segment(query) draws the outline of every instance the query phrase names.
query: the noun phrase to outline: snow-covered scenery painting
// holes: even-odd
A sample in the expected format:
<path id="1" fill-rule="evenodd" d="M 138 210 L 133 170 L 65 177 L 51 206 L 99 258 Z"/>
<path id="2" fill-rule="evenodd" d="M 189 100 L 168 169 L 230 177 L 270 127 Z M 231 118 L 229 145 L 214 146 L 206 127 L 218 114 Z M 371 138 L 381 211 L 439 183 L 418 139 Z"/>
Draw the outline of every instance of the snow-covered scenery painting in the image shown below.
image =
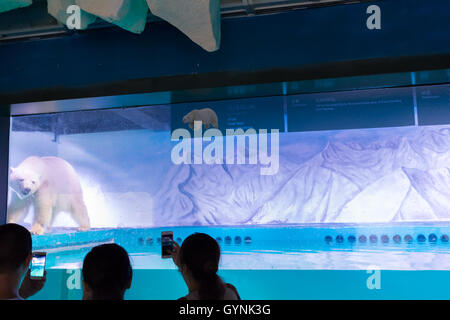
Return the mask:
<path id="1" fill-rule="evenodd" d="M 176 143 L 170 140 L 171 131 L 168 119 L 160 119 L 150 116 L 144 118 L 127 113 L 127 118 L 146 122 L 146 128 L 88 133 L 61 134 L 56 138 L 53 132 L 12 129 L 11 136 L 10 165 L 14 167 L 30 156 L 54 156 L 62 158 L 72 165 L 79 177 L 92 227 L 150 227 L 165 226 L 294 224 L 341 223 L 378 223 L 424 221 L 450 221 L 450 126 L 419 126 L 304 132 L 281 132 L 279 136 L 279 171 L 273 175 L 260 175 L 260 164 L 174 164 L 171 160 L 171 151 Z M 77 226 L 68 214 L 62 213 L 55 218 L 54 226 Z M 31 211 L 24 222 L 32 223 Z"/>
<path id="2" fill-rule="evenodd" d="M 272 176 L 261 176 L 257 166 L 243 165 L 195 165 L 173 166 L 165 174 L 155 198 L 156 210 L 153 218 L 156 224 L 185 225 L 269 224 L 322 223 L 357 223 L 403 221 L 444 221 L 450 219 L 450 127 L 408 127 L 324 132 L 286 133 L 280 135 L 280 167 L 278 173 Z"/>

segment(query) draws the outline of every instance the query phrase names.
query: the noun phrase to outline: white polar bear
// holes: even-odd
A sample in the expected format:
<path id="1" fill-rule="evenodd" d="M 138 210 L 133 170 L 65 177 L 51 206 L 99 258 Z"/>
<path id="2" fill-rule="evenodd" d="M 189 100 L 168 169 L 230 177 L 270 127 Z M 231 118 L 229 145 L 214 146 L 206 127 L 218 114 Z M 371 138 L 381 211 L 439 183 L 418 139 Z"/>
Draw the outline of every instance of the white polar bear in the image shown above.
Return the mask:
<path id="1" fill-rule="evenodd" d="M 191 111 L 183 117 L 183 123 L 189 123 L 189 126 L 192 130 L 194 127 L 194 121 L 202 121 L 202 124 L 206 127 L 204 128 L 209 128 L 211 124 L 214 128 L 218 128 L 218 118 L 216 112 L 209 108 L 205 108 L 199 110 L 195 109 Z"/>
<path id="2" fill-rule="evenodd" d="M 34 221 L 31 229 L 31 233 L 36 234 L 43 234 L 52 223 L 57 213 L 62 211 L 70 213 L 75 222 L 79 224 L 79 230 L 84 231 L 90 229 L 90 223 L 83 197 L 81 186 L 77 175 L 73 167 L 63 159 L 55 157 L 42 157 L 32 156 L 25 159 L 18 167 L 10 169 L 9 185 L 13 192 L 8 208 L 8 223 L 17 223 L 22 220 L 32 205 L 34 208 Z"/>

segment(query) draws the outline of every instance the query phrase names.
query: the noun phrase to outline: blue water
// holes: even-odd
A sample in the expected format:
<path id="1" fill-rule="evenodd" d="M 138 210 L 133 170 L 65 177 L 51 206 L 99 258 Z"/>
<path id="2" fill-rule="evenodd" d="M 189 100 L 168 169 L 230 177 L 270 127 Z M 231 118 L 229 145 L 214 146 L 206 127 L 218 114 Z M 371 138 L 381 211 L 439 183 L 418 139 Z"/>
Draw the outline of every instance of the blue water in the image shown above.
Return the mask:
<path id="1" fill-rule="evenodd" d="M 273 300 L 284 299 L 288 300 L 315 299 L 444 299 L 450 299 L 450 293 L 448 289 L 450 282 L 450 272 L 442 271 L 410 271 L 384 270 L 380 272 L 380 289 L 370 289 L 366 284 L 371 275 L 364 270 L 222 270 L 218 273 L 224 280 L 235 285 L 242 299 L 247 300 Z M 177 299 L 187 294 L 187 288 L 181 276 L 177 270 L 143 270 L 139 269 L 133 271 L 133 279 L 131 288 L 126 291 L 125 299 L 142 300 L 172 300 Z M 31 299 L 47 299 L 80 300 L 82 296 L 81 274 L 80 270 L 49 269 L 47 273 L 47 282 L 42 290 Z"/>
<path id="2" fill-rule="evenodd" d="M 243 299 L 450 299 L 450 272 L 444 270 L 450 270 L 450 245 L 445 236 L 450 236 L 450 225 L 446 224 L 422 224 L 366 225 L 277 226 L 249 227 L 192 227 L 101 229 L 78 233 L 69 229 L 55 229 L 51 235 L 33 236 L 34 250 L 48 251 L 46 286 L 32 299 L 82 299 L 81 267 L 84 256 L 95 245 L 107 242 L 115 242 L 125 247 L 129 253 L 133 264 L 133 280 L 131 289 L 126 292 L 125 299 L 176 299 L 187 294 L 187 288 L 180 274 L 170 259 L 161 259 L 158 239 L 161 231 L 170 230 L 174 231 L 174 238 L 180 242 L 194 232 L 204 232 L 221 239 L 222 256 L 219 274 L 224 280 L 235 285 Z M 367 284 L 372 274 L 370 270 L 380 269 L 380 287 L 373 289 Z M 395 235 L 401 236 L 401 242 L 397 243 L 393 240 Z M 363 243 L 359 241 L 361 235 L 366 236 L 367 241 Z M 373 235 L 377 236 L 377 242 L 373 243 L 369 240 Z M 407 235 L 412 237 L 411 242 L 404 242 Z M 329 236 L 333 241 L 327 242 Z"/>

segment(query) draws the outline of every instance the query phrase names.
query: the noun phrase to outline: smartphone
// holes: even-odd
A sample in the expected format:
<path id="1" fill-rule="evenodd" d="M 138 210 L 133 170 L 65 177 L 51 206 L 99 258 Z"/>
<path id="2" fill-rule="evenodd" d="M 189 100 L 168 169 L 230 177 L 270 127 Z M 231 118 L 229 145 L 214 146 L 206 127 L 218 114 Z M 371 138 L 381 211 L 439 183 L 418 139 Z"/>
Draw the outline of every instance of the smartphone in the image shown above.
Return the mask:
<path id="1" fill-rule="evenodd" d="M 32 256 L 32 260 L 30 270 L 30 278 L 32 279 L 36 279 L 38 280 L 44 278 L 45 272 L 46 256 L 46 252 L 33 252 Z"/>
<path id="2" fill-rule="evenodd" d="M 161 248 L 162 258 L 170 258 L 173 250 L 173 232 L 171 231 L 165 231 L 161 232 Z"/>

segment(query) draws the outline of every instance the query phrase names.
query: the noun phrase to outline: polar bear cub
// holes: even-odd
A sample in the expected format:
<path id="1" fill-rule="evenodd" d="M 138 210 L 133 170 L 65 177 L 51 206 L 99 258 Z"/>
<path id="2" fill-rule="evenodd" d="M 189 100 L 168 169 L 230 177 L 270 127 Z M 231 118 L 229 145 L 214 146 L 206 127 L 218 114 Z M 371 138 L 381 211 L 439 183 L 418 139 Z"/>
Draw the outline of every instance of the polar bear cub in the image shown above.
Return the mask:
<path id="1" fill-rule="evenodd" d="M 206 127 L 204 128 L 209 128 L 211 124 L 214 128 L 218 128 L 218 119 L 217 115 L 214 110 L 213 110 L 209 108 L 204 108 L 202 109 L 195 109 L 191 111 L 183 117 L 183 123 L 189 123 L 189 126 L 192 130 L 194 127 L 194 121 L 202 121 L 202 124 Z"/>
<path id="2" fill-rule="evenodd" d="M 31 206 L 34 208 L 34 219 L 31 231 L 34 234 L 43 234 L 52 223 L 56 214 L 62 211 L 69 213 L 76 223 L 80 226 L 79 230 L 84 231 L 90 229 L 90 222 L 84 201 L 81 186 L 77 174 L 72 166 L 66 161 L 57 157 L 42 157 L 32 156 L 27 158 L 15 168 L 10 168 L 9 186 L 13 190 L 10 202 L 8 206 L 8 223 L 19 223 L 25 216 Z"/>

